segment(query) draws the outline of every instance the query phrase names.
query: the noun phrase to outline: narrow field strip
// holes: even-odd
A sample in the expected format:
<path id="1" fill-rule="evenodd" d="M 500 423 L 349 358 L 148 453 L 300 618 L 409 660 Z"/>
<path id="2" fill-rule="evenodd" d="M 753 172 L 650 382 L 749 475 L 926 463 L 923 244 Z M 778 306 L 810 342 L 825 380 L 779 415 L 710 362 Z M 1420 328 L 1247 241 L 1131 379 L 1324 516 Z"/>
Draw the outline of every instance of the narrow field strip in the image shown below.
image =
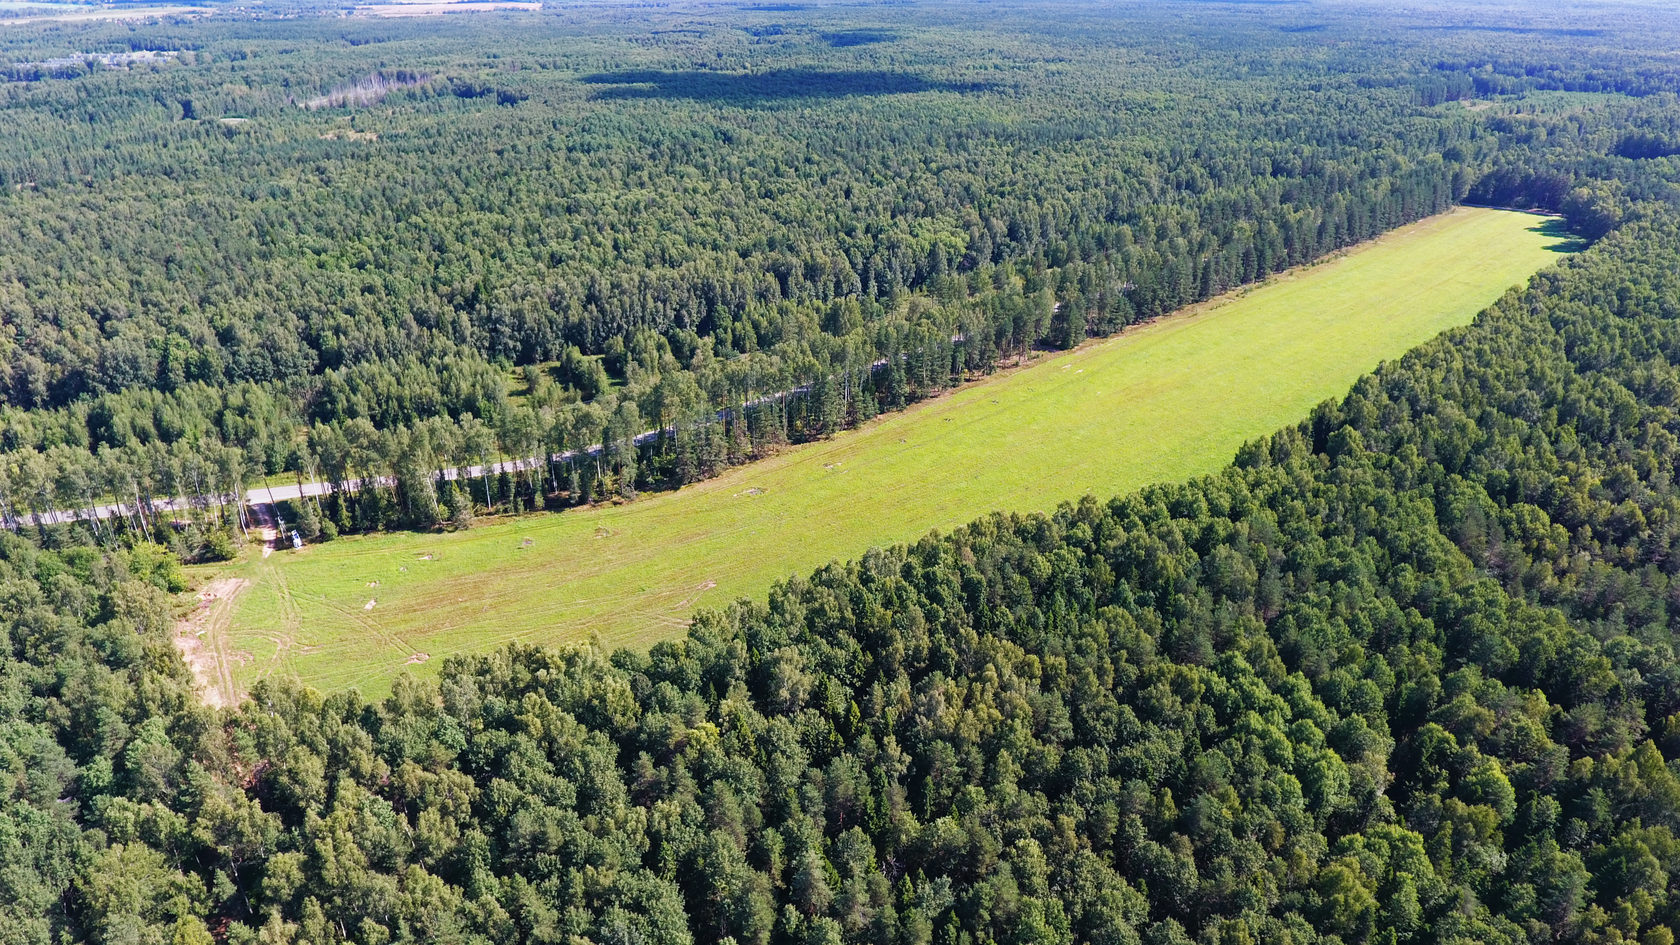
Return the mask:
<path id="1" fill-rule="evenodd" d="M 325 690 L 354 686 L 376 696 L 401 672 L 434 673 L 447 656 L 515 641 L 555 643 L 598 636 L 608 646 L 645 646 L 681 633 L 692 610 L 764 593 L 774 581 L 999 510 L 1046 510 L 1087 493 L 1106 496 L 1219 470 L 1243 442 L 1298 420 L 1317 402 L 1343 394 L 1359 376 L 1473 315 L 1558 256 L 1563 243 L 1542 217 L 1494 210 L 1460 209 L 1405 228 L 1351 253 L 1063 355 L 1047 357 L 822 443 L 810 444 L 674 493 L 650 496 L 629 505 L 526 517 L 445 535 L 396 534 L 346 539 L 204 574 L 248 578 L 254 586 L 239 598 L 222 649 L 252 654 L 232 671 L 243 686 L 266 674 L 292 675 Z"/>

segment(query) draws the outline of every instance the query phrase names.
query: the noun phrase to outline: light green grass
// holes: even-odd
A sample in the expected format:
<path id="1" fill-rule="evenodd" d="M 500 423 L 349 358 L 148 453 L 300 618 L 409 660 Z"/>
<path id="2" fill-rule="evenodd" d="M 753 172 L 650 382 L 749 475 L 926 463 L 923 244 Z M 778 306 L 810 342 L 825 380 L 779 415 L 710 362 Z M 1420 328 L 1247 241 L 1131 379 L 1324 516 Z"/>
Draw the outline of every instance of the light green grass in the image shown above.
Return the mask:
<path id="1" fill-rule="evenodd" d="M 1487 115 L 1520 116 L 1563 116 L 1598 110 L 1603 106 L 1631 101 L 1629 97 L 1620 93 L 1580 92 L 1545 90 L 1534 90 L 1527 92 L 1503 95 L 1482 99 L 1466 99 L 1443 103 L 1440 108 L 1483 113 Z"/>
<path id="2" fill-rule="evenodd" d="M 773 582 L 867 550 L 958 525 L 993 510 L 1045 510 L 1089 492 L 1105 496 L 1218 470 L 1243 442 L 1298 420 L 1316 403 L 1345 393 L 1359 376 L 1450 327 L 1465 324 L 1482 308 L 1555 258 L 1561 241 L 1542 218 L 1501 211 L 1461 209 L 1404 229 L 1346 255 L 1245 292 L 990 379 L 825 442 L 804 446 L 703 483 L 622 506 L 532 516 L 443 535 L 390 534 L 335 542 L 238 564 L 232 572 L 255 582 L 239 600 L 225 650 L 241 655 L 237 678 L 245 687 L 270 674 L 292 675 L 324 690 L 355 686 L 376 695 L 401 671 L 434 672 L 446 656 L 514 641 L 557 643 L 599 634 L 608 645 L 644 646 L 682 632 L 692 609 L 763 594 Z"/>

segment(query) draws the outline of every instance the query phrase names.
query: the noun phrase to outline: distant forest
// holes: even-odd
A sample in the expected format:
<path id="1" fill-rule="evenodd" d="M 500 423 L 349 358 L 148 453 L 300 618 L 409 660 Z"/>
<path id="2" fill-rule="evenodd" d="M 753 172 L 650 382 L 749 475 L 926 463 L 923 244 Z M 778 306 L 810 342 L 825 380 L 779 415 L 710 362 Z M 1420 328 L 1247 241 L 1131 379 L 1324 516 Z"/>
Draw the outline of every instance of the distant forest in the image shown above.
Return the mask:
<path id="1" fill-rule="evenodd" d="M 1592 7 L 1572 20 L 1298 4 L 1153 3 L 1128 6 L 667 8 L 414 23 L 332 18 L 37 27 L 6 38 L 1 133 L 5 498 L 18 530 L 0 530 L 0 941 L 24 943 L 386 943 L 1341 945 L 1673 945 L 1680 919 L 1680 115 L 1671 57 L 1680 27 L 1659 7 Z M 877 549 L 698 619 L 686 637 L 643 652 L 513 647 L 448 662 L 437 681 L 402 680 L 382 703 L 268 681 L 233 711 L 204 708 L 171 644 L 181 565 L 227 523 L 31 526 L 28 513 L 131 487 L 166 495 L 194 471 L 226 488 L 263 474 L 394 472 L 395 486 L 334 498 L 322 527 L 432 526 L 438 462 L 604 441 L 589 489 L 633 492 L 894 407 L 1024 351 L 1106 332 L 1465 200 L 1556 210 L 1593 245 L 1279 433 L 1245 446 L 1222 474 Z M 148 44 L 185 51 L 172 62 L 40 78 L 29 62 Z M 570 483 L 527 486 L 529 501 L 575 501 Z"/>
<path id="2" fill-rule="evenodd" d="M 1200 3 L 1195 27 L 1179 5 L 959 14 L 944 9 L 572 10 L 531 18 L 212 20 L 45 28 L 7 38 L 0 59 L 0 263 L 0 517 L 11 523 L 116 499 L 136 509 L 115 528 L 172 545 L 183 557 L 225 554 L 234 517 L 219 501 L 271 477 L 392 483 L 299 510 L 308 538 L 393 526 L 413 528 L 679 486 L 793 441 L 828 435 L 1042 347 L 1063 348 L 1313 259 L 1466 200 L 1559 210 L 1581 234 L 1600 237 L 1646 197 L 1603 183 L 1680 147 L 1670 102 L 1679 79 L 1662 59 L 1603 53 L 1631 37 L 1660 58 L 1662 37 L 1634 21 L 1603 37 L 1543 26 L 1505 33 L 1291 6 L 1259 18 Z M 456 488 L 439 470 L 599 446 L 599 456 Z M 177 495 L 207 510 L 187 533 L 160 527 L 144 513 L 150 501 Z"/>

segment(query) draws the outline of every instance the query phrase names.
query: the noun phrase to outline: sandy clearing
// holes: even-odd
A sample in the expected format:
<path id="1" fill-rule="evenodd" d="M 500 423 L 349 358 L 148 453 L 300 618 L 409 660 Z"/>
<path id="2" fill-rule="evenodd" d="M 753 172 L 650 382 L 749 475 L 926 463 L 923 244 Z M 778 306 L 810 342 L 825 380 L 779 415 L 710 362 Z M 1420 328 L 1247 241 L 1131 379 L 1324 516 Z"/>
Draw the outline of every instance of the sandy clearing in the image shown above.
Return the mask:
<path id="1" fill-rule="evenodd" d="M 177 623 L 174 644 L 192 673 L 202 700 L 209 706 L 223 708 L 234 706 L 243 697 L 234 680 L 232 662 L 238 657 L 227 650 L 227 631 L 230 624 L 235 598 L 249 586 L 250 582 L 242 578 L 221 578 L 208 583 L 198 594 L 198 603 L 189 615 Z"/>

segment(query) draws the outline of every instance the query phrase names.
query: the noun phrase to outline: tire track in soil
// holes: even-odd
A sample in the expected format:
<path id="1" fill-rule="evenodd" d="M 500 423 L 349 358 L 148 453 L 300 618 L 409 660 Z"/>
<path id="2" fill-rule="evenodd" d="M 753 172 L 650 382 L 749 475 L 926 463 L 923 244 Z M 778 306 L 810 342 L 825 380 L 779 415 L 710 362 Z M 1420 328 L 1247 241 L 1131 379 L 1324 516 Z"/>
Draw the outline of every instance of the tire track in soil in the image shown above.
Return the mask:
<path id="1" fill-rule="evenodd" d="M 419 651 L 385 628 L 376 619 L 330 600 L 325 596 L 312 596 L 311 599 L 321 606 L 339 615 L 354 625 L 361 627 L 368 635 L 395 650 L 405 658 L 405 665 L 423 662 L 429 659 L 428 655 Z M 295 602 L 290 593 L 289 588 L 285 588 L 287 600 L 292 610 L 296 612 Z M 284 577 L 281 581 L 284 588 Z"/>
<path id="2" fill-rule="evenodd" d="M 282 568 L 269 565 L 280 613 L 281 631 L 272 639 L 275 644 L 275 652 L 258 676 L 259 680 L 269 678 L 281 667 L 284 657 L 296 644 L 296 634 L 300 632 L 302 617 Z"/>
<path id="3" fill-rule="evenodd" d="M 227 637 L 231 624 L 235 599 L 251 585 L 247 579 L 224 578 L 210 582 L 198 594 L 199 603 L 188 616 L 177 622 L 174 644 L 195 679 L 200 697 L 207 705 L 218 708 L 233 707 L 243 696 L 235 681 L 232 668 L 233 657 L 227 647 Z"/>

